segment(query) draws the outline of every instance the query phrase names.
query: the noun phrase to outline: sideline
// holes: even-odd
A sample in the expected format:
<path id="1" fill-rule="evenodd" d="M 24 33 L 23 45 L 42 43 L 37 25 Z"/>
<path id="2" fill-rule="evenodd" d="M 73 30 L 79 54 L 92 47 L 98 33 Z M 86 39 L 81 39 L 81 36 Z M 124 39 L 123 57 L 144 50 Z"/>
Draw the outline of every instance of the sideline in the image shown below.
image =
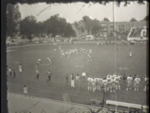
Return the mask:
<path id="1" fill-rule="evenodd" d="M 27 97 L 30 99 L 43 100 L 41 101 L 50 102 L 54 102 L 63 104 L 67 105 L 71 105 L 79 107 L 82 107 L 80 106 L 87 108 L 91 108 L 98 109 L 102 107 L 100 107 L 89 105 L 81 104 L 69 102 L 58 100 L 47 98 L 41 97 L 37 97 L 29 95 Z M 7 91 L 7 96 L 12 95 L 14 95 L 19 96 L 24 98 L 25 96 L 22 94 L 11 92 Z M 104 109 L 106 109 L 105 107 Z"/>

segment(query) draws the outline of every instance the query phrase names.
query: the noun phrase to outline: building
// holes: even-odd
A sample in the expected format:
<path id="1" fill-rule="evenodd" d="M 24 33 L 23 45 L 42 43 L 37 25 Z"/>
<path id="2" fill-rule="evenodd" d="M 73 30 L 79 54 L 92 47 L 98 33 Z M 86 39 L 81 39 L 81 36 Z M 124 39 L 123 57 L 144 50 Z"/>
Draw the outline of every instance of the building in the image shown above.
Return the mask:
<path id="1" fill-rule="evenodd" d="M 100 22 L 101 27 L 102 25 L 103 30 L 101 31 L 109 33 L 114 31 L 122 33 L 125 33 L 130 31 L 132 27 L 142 27 L 147 26 L 147 22 L 146 21 L 142 21 L 130 22 L 109 22 L 104 21 Z"/>
<path id="2" fill-rule="evenodd" d="M 105 37 L 107 38 L 109 35 L 111 38 L 111 34 L 114 32 L 120 36 L 118 37 L 121 37 L 123 39 L 127 39 L 127 37 L 132 27 L 143 27 L 148 26 L 147 21 L 143 20 L 144 21 L 138 21 L 122 22 L 113 22 L 102 20 L 104 21 L 99 21 L 99 26 L 101 26 L 101 28 L 96 36 L 100 37 L 98 38 Z M 73 25 L 73 27 L 78 37 L 85 37 L 87 35 L 93 35 L 92 33 L 86 30 L 86 26 L 83 20 L 80 21 Z"/>

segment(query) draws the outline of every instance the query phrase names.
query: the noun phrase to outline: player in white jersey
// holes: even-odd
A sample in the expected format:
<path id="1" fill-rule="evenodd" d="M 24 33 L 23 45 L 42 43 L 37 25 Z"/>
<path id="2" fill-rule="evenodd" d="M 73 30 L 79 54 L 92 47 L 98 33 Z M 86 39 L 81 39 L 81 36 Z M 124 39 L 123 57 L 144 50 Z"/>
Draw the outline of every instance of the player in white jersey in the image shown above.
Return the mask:
<path id="1" fill-rule="evenodd" d="M 145 77 L 147 78 L 144 79 L 145 83 L 144 91 L 148 91 L 149 89 L 149 78 Z"/>
<path id="2" fill-rule="evenodd" d="M 92 62 L 92 59 L 90 54 L 87 54 L 88 60 L 90 62 Z"/>
<path id="3" fill-rule="evenodd" d="M 65 55 L 65 54 L 64 50 L 61 50 L 60 53 L 61 53 L 61 57 L 64 57 Z"/>
<path id="4" fill-rule="evenodd" d="M 121 86 L 120 84 L 121 76 L 120 75 L 116 76 L 115 80 L 116 78 L 116 89 L 119 90 L 120 90 Z"/>
<path id="5" fill-rule="evenodd" d="M 134 82 L 133 86 L 134 84 L 134 89 L 135 91 L 139 91 L 139 86 L 141 81 L 141 77 L 140 79 L 137 75 L 137 77 L 135 77 L 133 84 Z"/>
<path id="6" fill-rule="evenodd" d="M 97 83 L 96 88 L 97 90 L 101 91 L 101 90 L 103 83 L 103 79 L 101 78 L 96 78 L 96 85 Z"/>
<path id="7" fill-rule="evenodd" d="M 110 76 L 107 76 L 107 91 L 113 92 L 112 91 L 112 81 Z"/>
<path id="8" fill-rule="evenodd" d="M 18 68 L 19 68 L 19 72 L 22 73 L 23 72 L 21 63 Z"/>
<path id="9" fill-rule="evenodd" d="M 96 79 L 94 78 L 92 78 L 92 82 L 91 80 L 92 83 L 92 87 L 94 93 L 96 90 Z"/>
<path id="10" fill-rule="evenodd" d="M 39 58 L 37 61 L 37 63 L 41 64 L 42 60 Z"/>
<path id="11" fill-rule="evenodd" d="M 12 76 L 12 70 L 9 66 L 8 70 L 9 76 Z"/>
<path id="12" fill-rule="evenodd" d="M 114 79 L 115 78 L 118 76 L 115 74 L 112 75 Z"/>
<path id="13" fill-rule="evenodd" d="M 111 89 L 112 87 L 111 92 L 115 92 L 116 90 L 116 80 L 117 79 L 113 78 L 111 80 Z"/>
<path id="14" fill-rule="evenodd" d="M 75 88 L 75 79 L 73 73 L 71 76 L 71 87 Z"/>
<path id="15" fill-rule="evenodd" d="M 127 78 L 127 86 L 126 90 L 131 90 L 132 89 L 133 77 L 129 76 Z"/>
<path id="16" fill-rule="evenodd" d="M 76 76 L 76 80 L 79 81 L 80 77 L 80 75 L 78 73 Z"/>
<path id="17" fill-rule="evenodd" d="M 23 91 L 24 95 L 27 96 L 28 92 L 28 87 L 25 85 L 24 84 Z"/>
<path id="18" fill-rule="evenodd" d="M 105 93 L 107 90 L 107 82 L 108 84 L 107 79 L 103 79 L 103 86 Z"/>
<path id="19" fill-rule="evenodd" d="M 88 86 L 88 90 L 91 91 L 92 91 L 92 82 L 93 78 L 89 77 L 87 78 Z"/>
<path id="20" fill-rule="evenodd" d="M 39 70 L 37 69 L 35 70 L 36 74 L 36 78 L 39 79 L 40 73 L 39 75 Z"/>
<path id="21" fill-rule="evenodd" d="M 129 56 L 132 57 L 132 51 L 130 50 Z"/>
<path id="22" fill-rule="evenodd" d="M 47 59 L 49 63 L 49 66 L 52 62 L 52 61 L 48 56 Z"/>
<path id="23" fill-rule="evenodd" d="M 120 81 L 122 78 L 121 74 L 120 76 L 119 74 L 117 77 L 116 75 L 116 80 Z"/>

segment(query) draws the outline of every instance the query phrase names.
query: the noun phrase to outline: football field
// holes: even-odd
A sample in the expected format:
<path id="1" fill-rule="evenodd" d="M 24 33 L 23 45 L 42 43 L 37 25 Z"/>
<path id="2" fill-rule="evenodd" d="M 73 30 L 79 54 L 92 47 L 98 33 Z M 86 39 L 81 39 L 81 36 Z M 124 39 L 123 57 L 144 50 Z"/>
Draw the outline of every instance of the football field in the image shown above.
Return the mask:
<path id="1" fill-rule="evenodd" d="M 98 45 L 94 43 L 78 43 L 74 44 L 62 44 L 54 45 L 50 44 L 40 45 L 36 45 L 16 47 L 7 47 L 7 65 L 16 71 L 16 78 L 10 77 L 8 74 L 8 91 L 17 93 L 22 94 L 23 92 L 23 87 L 26 83 L 29 89 L 29 95 L 60 100 L 67 101 L 75 103 L 87 104 L 91 104 L 91 99 L 96 99 L 100 101 L 104 98 L 107 100 L 114 100 L 119 101 L 139 104 L 146 105 L 146 92 L 143 91 L 144 87 L 144 79 L 147 75 L 146 46 L 145 44 L 135 45 L 128 45 L 122 44 L 116 46 L 112 44 L 104 45 Z M 93 93 L 87 90 L 87 81 L 83 78 L 80 79 L 80 81 L 75 83 L 75 88 L 70 88 L 70 82 L 66 84 L 66 76 L 72 74 L 76 75 L 77 74 L 81 75 L 82 71 L 88 73 L 88 76 L 97 77 L 101 77 L 105 78 L 107 74 L 113 74 L 116 72 L 121 75 L 125 74 L 134 76 L 135 74 L 143 78 L 140 87 L 140 91 L 133 91 L 135 90 L 127 91 L 125 90 L 126 86 L 126 82 L 124 81 L 121 82 L 121 90 L 114 93 L 106 92 L 104 96 L 103 92 L 97 91 Z M 82 48 L 88 50 L 92 49 L 91 56 L 91 62 L 86 54 L 82 55 L 72 55 L 69 57 L 61 56 L 59 48 L 61 47 L 62 50 L 67 51 L 74 49 L 78 50 Z M 52 73 L 51 81 L 47 81 L 48 77 L 47 73 L 49 69 Z M 18 67 L 21 62 L 23 69 L 23 73 L 18 73 Z M 37 67 L 40 74 L 39 79 L 36 79 L 36 73 L 35 71 Z M 51 58 L 52 61 L 50 66 L 48 60 L 47 62 L 47 57 Z M 42 60 L 41 64 L 37 64 L 38 59 Z M 132 52 L 132 56 L 128 56 L 130 52 Z"/>

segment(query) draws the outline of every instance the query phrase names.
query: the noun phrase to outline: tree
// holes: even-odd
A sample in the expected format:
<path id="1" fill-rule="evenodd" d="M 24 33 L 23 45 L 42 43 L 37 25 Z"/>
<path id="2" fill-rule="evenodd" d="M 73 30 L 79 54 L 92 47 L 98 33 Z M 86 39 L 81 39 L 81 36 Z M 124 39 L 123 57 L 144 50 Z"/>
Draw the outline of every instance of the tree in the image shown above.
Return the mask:
<path id="1" fill-rule="evenodd" d="M 86 16 L 85 17 L 84 15 L 83 20 L 85 26 L 85 30 L 86 29 L 88 34 L 92 34 L 91 33 L 92 19 L 91 21 L 90 17 Z"/>
<path id="2" fill-rule="evenodd" d="M 29 16 L 27 17 L 21 21 L 20 26 L 20 30 L 22 35 L 24 35 L 27 39 L 31 40 L 29 41 L 31 42 L 33 38 L 34 37 L 32 36 L 37 34 L 37 27 L 36 18 L 33 16 Z"/>
<path id="3" fill-rule="evenodd" d="M 19 5 L 17 4 L 15 5 L 9 4 L 8 3 L 6 12 L 7 20 L 7 35 L 11 37 L 13 40 L 13 36 L 17 34 L 18 32 L 19 34 L 20 24 L 21 18 L 21 14 L 19 10 Z"/>
<path id="4" fill-rule="evenodd" d="M 34 30 L 36 30 L 34 34 L 36 36 L 43 36 L 41 35 L 46 34 L 44 23 L 45 22 L 40 22 L 36 23 L 35 27 L 36 25 L 36 29 Z"/>
<path id="5" fill-rule="evenodd" d="M 102 28 L 101 29 L 100 22 L 98 20 L 94 19 L 92 22 L 92 30 L 91 28 L 92 32 L 92 35 L 96 36 L 99 35 L 99 31 L 100 32 Z"/>
<path id="6" fill-rule="evenodd" d="M 53 34 L 51 35 L 55 37 L 57 35 L 65 36 L 66 37 L 75 36 L 75 32 L 72 27 L 71 24 L 67 23 L 66 19 L 59 17 L 58 13 L 57 15 L 52 16 L 44 22 L 45 32 L 48 34 Z"/>
<path id="7" fill-rule="evenodd" d="M 111 21 L 107 18 L 104 18 L 105 23 L 106 22 L 110 22 Z"/>
<path id="8" fill-rule="evenodd" d="M 134 18 L 133 18 L 129 21 L 132 22 L 136 22 L 138 21 Z"/>
<path id="9" fill-rule="evenodd" d="M 91 34 L 95 36 L 97 36 L 100 30 L 101 30 L 100 21 L 96 19 L 91 19 L 87 16 L 84 16 L 83 18 L 84 26 L 85 30 L 86 29 L 88 34 L 91 35 Z"/>
<path id="10" fill-rule="evenodd" d="M 142 20 L 145 21 L 149 21 L 149 15 L 148 15 Z"/>

